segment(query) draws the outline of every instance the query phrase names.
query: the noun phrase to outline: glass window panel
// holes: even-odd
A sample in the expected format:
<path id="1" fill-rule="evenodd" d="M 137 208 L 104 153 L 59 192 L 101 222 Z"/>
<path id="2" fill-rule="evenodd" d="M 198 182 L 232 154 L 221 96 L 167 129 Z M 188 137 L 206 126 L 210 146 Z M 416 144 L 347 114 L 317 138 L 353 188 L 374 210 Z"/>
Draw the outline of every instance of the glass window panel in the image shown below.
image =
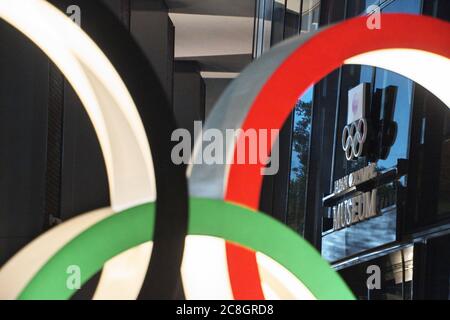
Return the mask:
<path id="1" fill-rule="evenodd" d="M 410 246 L 400 250 L 396 251 L 363 263 L 340 270 L 339 272 L 357 298 L 361 300 L 411 300 L 413 292 L 413 281 L 414 271 L 413 267 L 414 255 L 414 247 Z M 379 268 L 379 283 L 376 277 L 378 274 L 374 272 L 374 268 Z M 369 288 L 368 282 L 373 285 L 379 285 L 378 288 Z M 369 279 L 373 274 L 375 276 Z"/>
<path id="2" fill-rule="evenodd" d="M 292 12 L 298 14 L 300 13 L 302 2 L 301 4 L 301 0 L 287 0 L 286 3 L 286 9 L 288 12 Z"/>
<path id="3" fill-rule="evenodd" d="M 310 144 L 313 91 L 312 87 L 299 99 L 294 112 L 293 134 L 292 145 L 291 164 L 289 186 L 288 202 L 287 221 L 287 225 L 303 235 L 306 198 L 306 194 L 307 174 Z"/>
<path id="4" fill-rule="evenodd" d="M 348 91 L 362 83 L 368 83 L 370 93 L 368 99 L 369 110 L 374 112 L 377 106 L 374 99 L 376 90 L 392 86 L 396 88 L 395 104 L 390 113 L 387 103 L 388 91 L 381 90 L 381 107 L 379 119 L 392 119 L 398 126 L 397 135 L 394 143 L 385 159 L 380 159 L 377 163 L 378 169 L 386 169 L 396 166 L 398 159 L 404 159 L 408 158 L 413 89 L 414 85 L 412 81 L 397 74 L 381 69 L 365 66 L 342 66 L 341 71 L 341 78 L 335 139 L 334 166 L 332 177 L 332 182 L 368 165 L 367 157 L 361 157 L 355 161 L 347 161 L 341 145 L 342 130 L 347 121 Z M 348 228 L 330 233 L 332 226 L 330 222 L 331 215 L 329 210 L 328 216 L 323 219 L 322 253 L 328 260 L 333 261 L 378 246 L 391 242 L 396 240 L 396 210 L 391 210 L 381 216 L 362 223 L 353 225 Z M 409 2 L 399 1 L 395 4 L 391 1 L 382 3 L 383 12 L 420 12 L 420 0 L 413 0 Z M 395 204 L 396 194 L 394 186 L 380 186 L 379 191 L 379 200 L 380 210 Z M 347 13 L 349 17 L 363 13 L 368 5 L 374 4 L 374 1 L 354 1 L 347 7 Z M 368 234 L 371 230 L 379 230 L 383 232 L 367 238 L 363 245 L 356 240 Z M 379 148 L 372 148 L 374 153 Z M 373 113 L 377 118 L 379 113 Z M 387 117 L 391 113 L 391 118 Z"/>

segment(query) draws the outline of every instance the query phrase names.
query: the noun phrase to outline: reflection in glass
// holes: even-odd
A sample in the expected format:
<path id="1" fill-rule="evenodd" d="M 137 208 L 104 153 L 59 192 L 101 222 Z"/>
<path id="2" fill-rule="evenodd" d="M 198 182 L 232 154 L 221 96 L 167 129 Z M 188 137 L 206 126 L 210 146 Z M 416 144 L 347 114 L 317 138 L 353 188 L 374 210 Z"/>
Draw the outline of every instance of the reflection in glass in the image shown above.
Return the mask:
<path id="1" fill-rule="evenodd" d="M 381 169 L 393 167 L 397 165 L 397 160 L 402 158 L 407 160 L 408 154 L 412 106 L 412 99 L 414 86 L 414 82 L 404 77 L 392 72 L 382 69 L 377 69 L 375 84 L 375 89 L 383 89 L 389 86 L 393 86 L 397 87 L 396 101 L 394 107 L 394 115 L 393 120 L 397 125 L 397 135 L 394 144 L 391 148 L 387 159 L 378 161 L 378 167 Z M 421 11 L 421 0 L 397 0 L 390 2 L 386 2 L 386 6 L 382 10 L 383 13 L 394 13 L 399 12 L 413 14 L 419 14 Z M 382 99 L 384 101 L 384 91 Z"/>
<path id="2" fill-rule="evenodd" d="M 254 29 L 253 56 L 255 58 L 259 57 L 262 53 L 269 49 L 271 45 L 272 27 L 272 17 L 274 5 L 273 0 L 256 0 L 256 13 Z"/>
<path id="3" fill-rule="evenodd" d="M 348 101 L 348 91 L 361 83 L 367 83 L 371 85 L 375 67 L 365 66 L 347 65 L 342 67 L 342 73 L 340 93 L 338 121 L 337 125 L 335 158 L 334 177 L 334 181 L 343 177 L 353 172 L 366 166 L 368 164 L 364 156 L 355 161 L 347 161 L 343 150 L 342 149 L 340 142 L 342 138 L 342 132 L 344 127 L 347 123 Z M 370 104 L 370 100 L 366 103 Z"/>

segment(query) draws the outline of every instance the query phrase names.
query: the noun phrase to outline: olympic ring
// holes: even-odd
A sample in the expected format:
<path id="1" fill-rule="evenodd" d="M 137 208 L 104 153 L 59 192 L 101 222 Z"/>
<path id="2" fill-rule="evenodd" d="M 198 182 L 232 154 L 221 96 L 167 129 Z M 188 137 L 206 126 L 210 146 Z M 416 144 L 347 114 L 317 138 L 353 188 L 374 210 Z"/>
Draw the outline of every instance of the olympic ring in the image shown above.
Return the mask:
<path id="1" fill-rule="evenodd" d="M 342 135 L 342 147 L 345 152 L 346 158 L 347 160 L 351 160 L 359 157 L 363 154 L 364 144 L 366 142 L 368 129 L 367 126 L 367 119 L 362 118 L 344 127 Z"/>

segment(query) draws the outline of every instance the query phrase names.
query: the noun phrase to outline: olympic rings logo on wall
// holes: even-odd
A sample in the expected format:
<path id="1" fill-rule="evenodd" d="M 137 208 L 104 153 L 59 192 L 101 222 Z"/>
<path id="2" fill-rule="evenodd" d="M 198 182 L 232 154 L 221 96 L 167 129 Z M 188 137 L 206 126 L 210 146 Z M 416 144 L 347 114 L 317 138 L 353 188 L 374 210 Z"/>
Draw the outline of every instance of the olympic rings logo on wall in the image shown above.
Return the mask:
<path id="1" fill-rule="evenodd" d="M 190 194 L 188 199 L 184 168 L 170 164 L 170 134 L 174 127 L 170 112 L 162 110 L 166 103 L 161 86 L 141 51 L 109 11 L 95 0 L 58 1 L 64 4 L 78 5 L 83 11 L 83 27 L 88 35 L 48 2 L 41 0 L 0 0 L 0 17 L 25 35 L 47 54 L 63 73 L 80 98 L 94 126 L 103 153 L 109 180 L 111 206 L 81 215 L 50 230 L 31 242 L 0 269 L 0 299 L 68 299 L 75 293 L 66 287 L 65 271 L 68 265 L 80 265 L 82 284 L 101 271 L 94 299 L 123 299 L 146 298 L 141 293 L 143 288 L 153 297 L 170 298 L 174 291 L 177 274 L 181 274 L 185 296 L 189 299 L 276 299 L 352 299 L 353 295 L 341 279 L 309 244 L 290 229 L 258 211 L 262 177 L 260 173 L 264 163 L 239 165 L 235 164 L 197 165 L 188 168 Z M 224 96 L 219 99 L 205 127 L 220 129 L 279 129 L 300 96 L 313 84 L 344 63 L 367 64 L 388 69 L 411 78 L 432 92 L 448 105 L 450 97 L 444 81 L 436 80 L 437 75 L 449 74 L 450 64 L 449 24 L 426 17 L 403 15 L 385 15 L 382 30 L 368 30 L 364 18 L 358 18 L 321 30 L 307 41 L 300 38 L 282 44 L 250 65 L 231 85 Z M 101 37 L 102 32 L 113 32 L 119 45 Z M 101 24 L 85 25 L 91 12 Z M 418 31 L 411 35 L 408 25 L 415 25 Z M 247 88 L 245 97 L 236 93 L 243 88 Z M 197 146 L 194 158 L 202 152 Z"/>

